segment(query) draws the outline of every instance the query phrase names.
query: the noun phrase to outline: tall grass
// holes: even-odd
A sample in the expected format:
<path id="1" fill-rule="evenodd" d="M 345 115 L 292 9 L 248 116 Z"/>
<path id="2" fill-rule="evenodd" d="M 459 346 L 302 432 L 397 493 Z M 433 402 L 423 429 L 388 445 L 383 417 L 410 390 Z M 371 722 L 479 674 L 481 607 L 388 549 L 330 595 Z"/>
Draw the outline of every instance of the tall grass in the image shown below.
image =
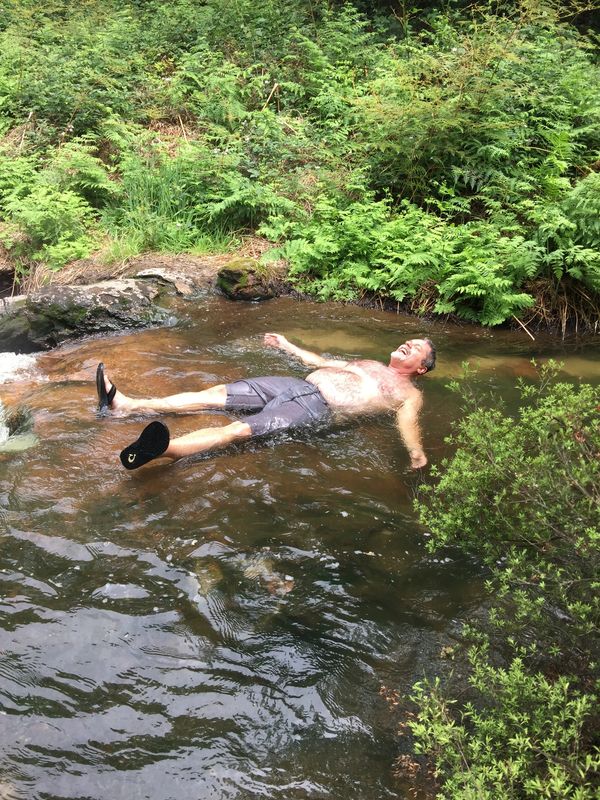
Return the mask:
<path id="1" fill-rule="evenodd" d="M 115 241 L 128 242 L 128 250 L 140 252 L 149 250 L 179 253 L 189 251 L 204 252 L 222 249 L 231 244 L 232 236 L 225 225 L 211 224 L 203 207 L 215 181 L 214 166 L 203 148 L 185 146 L 175 154 L 169 154 L 158 148 L 150 148 L 143 152 L 126 152 L 119 165 L 121 190 L 118 202 L 104 209 L 103 223 Z"/>

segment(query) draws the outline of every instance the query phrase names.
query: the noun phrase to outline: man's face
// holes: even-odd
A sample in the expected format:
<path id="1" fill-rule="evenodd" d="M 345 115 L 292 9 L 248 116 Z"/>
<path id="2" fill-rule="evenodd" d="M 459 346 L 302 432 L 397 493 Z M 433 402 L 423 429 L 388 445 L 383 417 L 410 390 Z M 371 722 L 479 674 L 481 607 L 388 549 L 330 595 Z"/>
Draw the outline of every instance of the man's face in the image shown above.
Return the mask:
<path id="1" fill-rule="evenodd" d="M 428 370 L 423 365 L 423 361 L 429 355 L 430 347 L 428 343 L 422 339 L 411 339 L 401 345 L 391 353 L 390 362 L 390 366 L 406 374 L 423 374 Z"/>

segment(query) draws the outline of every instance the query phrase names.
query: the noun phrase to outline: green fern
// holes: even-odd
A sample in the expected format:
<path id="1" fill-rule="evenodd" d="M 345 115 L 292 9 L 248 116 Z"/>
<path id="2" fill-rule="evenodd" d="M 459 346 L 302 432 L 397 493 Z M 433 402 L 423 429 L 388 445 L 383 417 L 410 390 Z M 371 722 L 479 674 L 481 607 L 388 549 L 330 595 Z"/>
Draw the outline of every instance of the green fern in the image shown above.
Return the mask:
<path id="1" fill-rule="evenodd" d="M 573 233 L 573 238 L 576 243 L 588 248 L 600 248 L 600 174 L 591 172 L 574 186 L 572 190 L 566 194 L 562 203 L 562 208 L 565 215 L 574 226 Z"/>
<path id="2" fill-rule="evenodd" d="M 6 204 L 6 209 L 10 213 L 13 226 L 17 226 L 26 238 L 11 240 L 10 231 L 4 242 L 19 256 L 46 262 L 53 268 L 58 268 L 68 261 L 88 255 L 94 245 L 94 238 L 89 234 L 94 222 L 93 210 L 79 195 L 69 190 L 62 191 L 39 183 L 25 198 L 12 197 Z"/>
<path id="3" fill-rule="evenodd" d="M 85 136 L 67 142 L 53 152 L 51 159 L 40 175 L 40 180 L 66 190 L 72 190 L 83 197 L 94 206 L 100 207 L 118 196 L 120 191 L 120 186 L 115 180 L 111 180 L 111 174 L 105 165 L 96 154 L 97 150 L 97 136 Z"/>

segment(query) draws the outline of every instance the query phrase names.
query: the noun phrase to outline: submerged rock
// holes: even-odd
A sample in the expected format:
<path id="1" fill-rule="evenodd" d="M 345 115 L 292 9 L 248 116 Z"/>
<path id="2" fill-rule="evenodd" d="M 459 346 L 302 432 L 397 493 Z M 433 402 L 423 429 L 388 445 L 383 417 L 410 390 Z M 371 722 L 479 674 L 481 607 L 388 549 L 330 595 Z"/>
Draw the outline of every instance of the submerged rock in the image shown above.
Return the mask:
<path id="1" fill-rule="evenodd" d="M 198 584 L 197 591 L 198 595 L 205 597 L 215 590 L 222 581 L 224 576 L 218 563 L 202 559 L 198 559 L 194 564 L 194 568 L 193 573 L 197 580 Z"/>
<path id="2" fill-rule="evenodd" d="M 137 585 L 130 583 L 126 584 L 112 583 L 107 583 L 103 586 L 98 588 L 92 592 L 92 597 L 96 599 L 125 600 L 145 599 L 150 596 L 148 591 Z"/>
<path id="3" fill-rule="evenodd" d="M 174 323 L 172 315 L 157 304 L 162 291 L 151 282 L 122 279 L 84 286 L 49 286 L 27 296 L 7 298 L 0 307 L 0 337 L 3 349 L 25 351 L 50 348 L 69 339 L 96 333 L 110 333 L 133 328 L 142 328 L 154 325 L 166 325 Z"/>
<path id="4" fill-rule="evenodd" d="M 33 420 L 31 412 L 26 406 L 20 406 L 11 410 L 6 410 L 0 400 L 0 454 L 7 453 L 21 452 L 30 448 L 37 444 L 38 439 L 33 430 Z"/>
<path id="5" fill-rule="evenodd" d="M 228 297 L 233 300 L 260 301 L 274 297 L 275 293 L 270 283 L 268 272 L 258 261 L 252 258 L 237 258 L 232 260 L 219 270 L 217 277 L 217 284 L 220 290 Z"/>
<path id="6" fill-rule="evenodd" d="M 248 557 L 240 555 L 239 557 L 240 565 L 243 569 L 243 574 L 245 578 L 252 580 L 258 580 L 265 585 L 271 594 L 282 596 L 293 590 L 295 582 L 293 577 L 289 575 L 282 575 L 275 567 L 273 557 L 262 553 L 258 553 Z"/>

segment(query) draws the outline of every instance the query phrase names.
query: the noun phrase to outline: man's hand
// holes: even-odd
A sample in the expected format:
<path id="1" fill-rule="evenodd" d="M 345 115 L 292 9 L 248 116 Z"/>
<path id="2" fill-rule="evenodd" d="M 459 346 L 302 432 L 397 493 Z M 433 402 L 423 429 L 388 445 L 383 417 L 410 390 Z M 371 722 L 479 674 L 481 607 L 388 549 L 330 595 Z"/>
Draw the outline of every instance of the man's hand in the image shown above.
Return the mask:
<path id="1" fill-rule="evenodd" d="M 268 346 L 280 349 L 286 350 L 290 344 L 286 337 L 280 334 L 276 333 L 266 333 L 264 336 L 264 344 Z"/>
<path id="2" fill-rule="evenodd" d="M 419 469 L 425 467 L 428 462 L 425 453 L 422 451 L 414 451 L 410 452 L 411 466 L 412 469 Z"/>

